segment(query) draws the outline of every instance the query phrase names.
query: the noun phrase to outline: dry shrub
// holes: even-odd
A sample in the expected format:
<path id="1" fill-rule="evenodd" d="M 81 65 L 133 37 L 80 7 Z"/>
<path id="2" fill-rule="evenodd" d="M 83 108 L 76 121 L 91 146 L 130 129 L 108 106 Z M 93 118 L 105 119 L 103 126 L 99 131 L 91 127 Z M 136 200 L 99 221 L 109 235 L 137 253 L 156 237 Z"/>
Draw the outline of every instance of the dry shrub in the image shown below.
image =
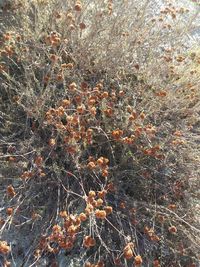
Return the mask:
<path id="1" fill-rule="evenodd" d="M 9 261 L 16 261 L 21 251 L 24 266 L 42 265 L 43 258 L 52 266 L 56 266 L 59 255 L 66 255 L 79 260 L 77 266 L 183 266 L 197 266 L 198 258 L 199 234 L 198 221 L 195 215 L 194 198 L 198 181 L 199 154 L 198 150 L 199 100 L 200 94 L 198 89 L 199 71 L 193 67 L 200 62 L 198 54 L 188 49 L 188 35 L 193 30 L 198 14 L 171 1 L 162 6 L 157 1 L 86 1 L 54 1 L 37 0 L 33 1 L 16 1 L 2 9 L 1 15 L 3 19 L 0 44 L 1 54 L 0 72 L 1 86 L 1 109 L 0 118 L 2 126 L 0 130 L 1 156 L 1 233 L 0 251 L 5 266 L 9 266 Z M 11 242 L 13 238 L 17 240 L 17 247 Z M 27 235 L 26 239 L 20 239 L 18 235 Z"/>

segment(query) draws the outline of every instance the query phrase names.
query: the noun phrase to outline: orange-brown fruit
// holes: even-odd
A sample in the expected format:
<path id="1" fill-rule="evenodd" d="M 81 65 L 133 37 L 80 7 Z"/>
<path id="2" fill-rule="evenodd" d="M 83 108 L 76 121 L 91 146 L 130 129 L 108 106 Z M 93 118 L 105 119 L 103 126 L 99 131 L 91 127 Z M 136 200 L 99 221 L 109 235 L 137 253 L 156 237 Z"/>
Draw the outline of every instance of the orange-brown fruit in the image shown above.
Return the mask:
<path id="1" fill-rule="evenodd" d="M 62 218 L 67 218 L 68 216 L 67 211 L 62 211 L 61 210 L 60 215 Z"/>
<path id="2" fill-rule="evenodd" d="M 107 194 L 107 190 L 102 190 L 98 192 L 98 197 L 102 199 L 105 198 L 106 194 Z"/>
<path id="3" fill-rule="evenodd" d="M 96 192 L 92 190 L 90 191 L 89 191 L 88 195 L 91 199 L 91 197 L 95 197 L 96 196 Z"/>
<path id="4" fill-rule="evenodd" d="M 11 185 L 10 184 L 7 188 L 7 195 L 11 197 L 13 197 L 17 194 L 16 193 L 13 186 Z"/>
<path id="5" fill-rule="evenodd" d="M 53 138 L 52 137 L 49 141 L 49 146 L 52 146 L 50 147 L 55 146 L 56 142 L 57 141 Z"/>
<path id="6" fill-rule="evenodd" d="M 105 265 L 103 261 L 99 261 L 99 262 L 96 263 L 98 264 L 95 264 L 95 267 L 104 267 Z"/>
<path id="7" fill-rule="evenodd" d="M 108 175 L 108 170 L 104 169 L 102 172 L 102 176 L 106 178 Z"/>
<path id="8" fill-rule="evenodd" d="M 88 168 L 92 170 L 96 168 L 96 166 L 94 162 L 89 162 L 87 166 Z"/>
<path id="9" fill-rule="evenodd" d="M 13 208 L 9 207 L 9 209 L 8 207 L 6 211 L 7 215 L 9 215 L 9 216 L 13 214 Z"/>
<path id="10" fill-rule="evenodd" d="M 176 205 L 174 204 L 169 204 L 168 207 L 168 209 L 173 210 L 177 209 L 176 208 Z"/>
<path id="11" fill-rule="evenodd" d="M 84 265 L 84 267 L 92 267 L 92 264 L 90 262 L 86 262 Z"/>
<path id="12" fill-rule="evenodd" d="M 79 217 L 82 223 L 83 222 L 87 220 L 87 215 L 85 213 L 81 213 L 80 212 Z"/>
<path id="13" fill-rule="evenodd" d="M 6 241 L 0 241 L 0 253 L 3 254 L 8 254 L 10 252 L 10 248 Z"/>
<path id="14" fill-rule="evenodd" d="M 81 12 L 80 11 L 82 10 L 82 6 L 80 2 L 81 1 L 77 1 L 74 7 L 75 11 Z"/>
<path id="15" fill-rule="evenodd" d="M 141 266 L 139 265 L 141 265 L 143 261 L 141 256 L 140 255 L 136 255 L 138 256 L 135 256 L 134 261 L 135 261 L 135 265 Z"/>
<path id="16" fill-rule="evenodd" d="M 43 158 L 40 156 L 39 156 L 35 158 L 35 163 L 37 166 L 41 166 L 43 161 Z"/>
<path id="17" fill-rule="evenodd" d="M 85 236 L 83 242 L 83 244 L 84 246 L 89 248 L 90 247 L 95 246 L 96 242 L 95 239 L 90 236 Z"/>
<path id="18" fill-rule="evenodd" d="M 177 232 L 177 228 L 174 226 L 172 226 L 168 228 L 169 232 L 175 234 Z"/>
<path id="19" fill-rule="evenodd" d="M 99 207 L 103 205 L 103 200 L 100 198 L 96 200 L 96 206 Z"/>
<path id="20" fill-rule="evenodd" d="M 129 249 L 125 248 L 124 251 L 124 255 L 125 259 L 131 259 L 133 256 L 133 252 L 131 248 L 127 248 Z"/>
<path id="21" fill-rule="evenodd" d="M 69 88 L 72 92 L 73 91 L 77 88 L 77 84 L 74 82 L 72 82 L 69 86 Z"/>
<path id="22" fill-rule="evenodd" d="M 153 263 L 153 267 L 161 267 L 159 260 L 154 260 Z"/>
<path id="23" fill-rule="evenodd" d="M 95 212 L 95 216 L 99 219 L 105 219 L 106 217 L 106 211 L 105 210 L 101 210 L 97 209 Z"/>
<path id="24" fill-rule="evenodd" d="M 86 24 L 82 22 L 79 24 L 80 29 L 82 30 L 86 29 Z"/>
<path id="25" fill-rule="evenodd" d="M 106 211 L 106 215 L 107 215 L 111 214 L 113 210 L 112 206 L 107 206 L 103 209 Z"/>

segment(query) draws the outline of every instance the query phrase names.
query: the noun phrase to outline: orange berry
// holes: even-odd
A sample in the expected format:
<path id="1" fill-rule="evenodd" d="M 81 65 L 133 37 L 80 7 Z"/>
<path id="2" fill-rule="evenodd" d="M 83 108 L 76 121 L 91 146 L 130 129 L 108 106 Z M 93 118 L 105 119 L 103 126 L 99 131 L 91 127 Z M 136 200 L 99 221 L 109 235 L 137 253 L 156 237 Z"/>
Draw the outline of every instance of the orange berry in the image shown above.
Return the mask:
<path id="1" fill-rule="evenodd" d="M 96 200 L 96 206 L 99 207 L 103 205 L 103 200 L 100 198 Z"/>
<path id="2" fill-rule="evenodd" d="M 140 255 L 136 255 L 138 256 L 135 256 L 134 261 L 135 261 L 135 265 L 139 265 L 140 266 L 141 265 L 143 261 L 141 256 Z"/>
<path id="3" fill-rule="evenodd" d="M 108 92 L 104 91 L 101 96 L 103 98 L 108 98 L 109 94 L 108 96 Z"/>
<path id="4" fill-rule="evenodd" d="M 37 166 L 41 166 L 42 162 L 43 162 L 43 158 L 40 156 L 38 156 L 37 158 L 36 156 L 35 163 Z"/>
<path id="5" fill-rule="evenodd" d="M 13 162 L 17 160 L 15 159 L 17 158 L 10 156 L 8 159 L 9 162 Z"/>
<path id="6" fill-rule="evenodd" d="M 80 11 L 82 10 L 82 6 L 80 2 L 78 1 L 77 1 L 74 7 L 75 11 L 81 12 Z"/>
<path id="7" fill-rule="evenodd" d="M 159 260 L 154 260 L 153 263 L 153 267 L 161 267 Z"/>
<path id="8" fill-rule="evenodd" d="M 3 36 L 4 40 L 7 41 L 11 39 L 11 34 L 9 33 L 5 33 Z"/>
<path id="9" fill-rule="evenodd" d="M 157 91 L 156 96 L 165 97 L 167 94 L 167 92 L 163 90 L 158 92 Z"/>
<path id="10" fill-rule="evenodd" d="M 86 24 L 82 22 L 79 24 L 80 29 L 83 30 L 86 28 Z"/>
<path id="11" fill-rule="evenodd" d="M 106 178 L 108 175 L 108 169 L 107 171 L 106 169 L 102 171 L 102 176 Z"/>
<path id="12" fill-rule="evenodd" d="M 82 223 L 83 222 L 87 220 L 87 215 L 85 213 L 81 213 L 80 212 L 79 217 Z"/>
<path id="13" fill-rule="evenodd" d="M 63 63 L 62 65 L 61 63 L 61 68 L 64 69 L 72 69 L 74 67 L 73 63 L 70 63 L 66 64 L 68 63 Z"/>
<path id="14" fill-rule="evenodd" d="M 94 207 L 98 206 L 97 205 L 97 201 L 93 199 L 91 202 L 91 205 Z"/>
<path id="15" fill-rule="evenodd" d="M 112 206 L 107 206 L 103 209 L 106 211 L 106 215 L 107 215 L 111 214 L 113 210 Z"/>
<path id="16" fill-rule="evenodd" d="M 127 112 L 132 113 L 133 110 L 131 106 L 127 106 Z"/>
<path id="17" fill-rule="evenodd" d="M 74 98 L 74 99 L 76 103 L 77 104 L 81 104 L 82 100 L 82 99 L 81 95 L 76 95 Z M 81 107 L 83 107 L 82 105 Z"/>
<path id="18" fill-rule="evenodd" d="M 92 267 L 92 264 L 90 262 L 86 262 L 84 265 L 84 267 Z"/>
<path id="19" fill-rule="evenodd" d="M 126 207 L 125 201 L 124 203 L 123 201 L 119 203 L 121 204 L 119 205 L 121 209 L 125 209 Z"/>
<path id="20" fill-rule="evenodd" d="M 55 146 L 56 142 L 56 140 L 52 138 L 49 140 L 49 145 L 51 146 Z"/>
<path id="21" fill-rule="evenodd" d="M 20 35 L 17 35 L 16 38 L 17 41 L 20 42 L 22 38 Z"/>
<path id="22" fill-rule="evenodd" d="M 77 111 L 79 114 L 83 114 L 85 110 L 85 107 L 82 105 L 77 107 Z"/>
<path id="23" fill-rule="evenodd" d="M 89 162 L 87 165 L 88 168 L 92 170 L 96 168 L 96 166 L 94 162 Z"/>
<path id="24" fill-rule="evenodd" d="M 102 112 L 104 112 L 106 116 L 111 117 L 113 114 L 113 109 L 109 108 L 107 108 L 107 109 Z"/>
<path id="25" fill-rule="evenodd" d="M 21 178 L 25 180 L 32 177 L 33 173 L 32 175 L 32 172 L 28 171 L 25 171 L 21 176 Z"/>
<path id="26" fill-rule="evenodd" d="M 74 82 L 70 84 L 69 87 L 70 90 L 73 91 L 77 88 L 77 86 L 75 82 Z"/>
<path id="27" fill-rule="evenodd" d="M 105 219 L 106 217 L 106 211 L 97 209 L 95 212 L 95 216 L 99 219 Z"/>
<path id="28" fill-rule="evenodd" d="M 133 256 L 133 251 L 132 250 L 134 247 L 134 243 L 131 242 L 129 243 L 125 246 L 123 251 L 125 255 L 128 254 L 126 255 L 132 257 Z M 132 253 L 132 256 L 131 255 Z"/>
<path id="29" fill-rule="evenodd" d="M 73 14 L 72 13 L 68 13 L 66 16 L 68 20 L 72 20 L 73 18 Z"/>
<path id="30" fill-rule="evenodd" d="M 168 209 L 173 210 L 177 209 L 176 208 L 176 205 L 174 204 L 169 204 L 168 207 Z"/>
<path id="31" fill-rule="evenodd" d="M 84 81 L 82 82 L 81 83 L 81 89 L 84 91 L 86 91 L 88 87 L 88 83 Z"/>
<path id="32" fill-rule="evenodd" d="M 11 197 L 14 197 L 16 194 L 13 186 L 11 185 L 10 184 L 7 188 L 7 195 Z"/>
<path id="33" fill-rule="evenodd" d="M 92 115 L 95 116 L 96 114 L 96 107 L 91 107 L 89 110 Z"/>
<path id="34" fill-rule="evenodd" d="M 85 207 L 85 211 L 86 215 L 87 215 L 91 214 L 94 208 L 91 204 L 87 204 L 86 209 Z"/>
<path id="35" fill-rule="evenodd" d="M 73 235 L 79 231 L 79 227 L 78 227 L 74 225 L 70 225 L 67 230 L 67 232 L 69 235 Z"/>
<path id="36" fill-rule="evenodd" d="M 83 244 L 84 246 L 89 248 L 90 247 L 95 246 L 96 242 L 95 239 L 90 236 L 85 236 L 83 242 Z"/>
<path id="37" fill-rule="evenodd" d="M 112 130 L 112 134 L 113 138 L 117 140 L 121 138 L 120 137 L 123 135 L 123 131 L 118 129 L 113 131 Z"/>
<path id="38" fill-rule="evenodd" d="M 176 233 L 177 232 L 177 228 L 174 226 L 172 226 L 168 228 L 169 232 L 172 233 Z"/>
<path id="39" fill-rule="evenodd" d="M 103 84 L 100 82 L 96 84 L 96 87 L 100 89 L 104 88 L 103 87 Z"/>
<path id="40" fill-rule="evenodd" d="M 143 111 L 140 115 L 141 120 L 142 119 L 145 119 L 146 116 L 144 112 Z"/>
<path id="41" fill-rule="evenodd" d="M 61 227 L 59 225 L 55 225 L 52 227 L 52 231 L 55 232 L 60 232 L 61 231 Z"/>
<path id="42" fill-rule="evenodd" d="M 104 267 L 106 265 L 101 261 L 97 262 L 98 263 L 94 266 L 97 267 Z"/>
<path id="43" fill-rule="evenodd" d="M 74 224 L 74 225 L 79 226 L 80 226 L 81 222 L 79 215 L 78 217 L 76 217 Z"/>
<path id="44" fill-rule="evenodd" d="M 132 121 L 136 119 L 136 115 L 135 117 L 132 113 L 129 118 L 129 121 Z"/>
<path id="45" fill-rule="evenodd" d="M 103 165 L 104 161 L 103 162 L 103 157 L 101 157 L 97 160 L 97 164 L 100 166 Z"/>
<path id="46" fill-rule="evenodd" d="M 104 198 L 107 193 L 107 190 L 103 190 L 98 192 L 98 197 L 100 198 Z"/>
<path id="47" fill-rule="evenodd" d="M 61 210 L 60 215 L 62 218 L 67 218 L 68 216 L 67 211 L 62 211 Z"/>
<path id="48" fill-rule="evenodd" d="M 70 24 L 69 27 L 70 32 L 71 31 L 75 30 L 75 28 L 74 24 Z"/>
<path id="49" fill-rule="evenodd" d="M 135 69 L 139 70 L 140 67 L 139 64 L 136 64 L 134 65 Z"/>
<path id="50" fill-rule="evenodd" d="M 5 259 L 3 267 L 11 267 L 11 262 L 6 260 Z"/>
<path id="51" fill-rule="evenodd" d="M 131 259 L 133 256 L 133 252 L 131 248 L 127 249 L 126 247 L 124 250 L 124 257 L 127 259 Z"/>
<path id="52" fill-rule="evenodd" d="M 12 215 L 13 211 L 13 208 L 9 207 L 11 208 L 7 208 L 6 212 L 8 216 L 9 214 L 9 216 Z"/>
<path id="53" fill-rule="evenodd" d="M 90 243 L 89 241 L 90 245 L 91 246 L 95 246 L 96 244 L 96 243 L 95 239 L 91 238 L 90 239 Z"/>
<path id="54" fill-rule="evenodd" d="M 10 248 L 7 243 L 6 241 L 0 241 L 0 253 L 4 254 L 8 254 L 10 252 Z"/>
<path id="55" fill-rule="evenodd" d="M 119 91 L 119 96 L 121 97 L 125 95 L 125 92 L 122 90 Z"/>
<path id="56" fill-rule="evenodd" d="M 73 63 L 68 63 L 67 65 L 66 63 L 66 68 L 69 69 L 73 69 L 74 65 Z"/>
<path id="57" fill-rule="evenodd" d="M 4 226 L 5 220 L 0 217 L 0 228 L 3 224 Z"/>
<path id="58" fill-rule="evenodd" d="M 177 130 L 177 131 L 174 132 L 174 135 L 180 137 L 183 135 L 182 132 Z"/>
<path id="59" fill-rule="evenodd" d="M 61 67 L 62 69 L 67 68 L 67 64 L 65 63 L 63 63 L 62 65 L 61 63 Z"/>
<path id="60" fill-rule="evenodd" d="M 88 195 L 91 199 L 92 198 L 96 196 L 96 192 L 92 190 L 90 191 L 89 191 Z"/>
<path id="61" fill-rule="evenodd" d="M 63 81 L 63 75 L 62 74 L 58 74 L 56 77 L 56 80 L 59 81 Z"/>
<path id="62" fill-rule="evenodd" d="M 88 100 L 88 104 L 89 106 L 93 106 L 96 102 L 97 101 L 93 98 L 91 98 Z"/>
<path id="63" fill-rule="evenodd" d="M 53 54 L 50 55 L 50 60 L 55 63 L 56 62 L 58 58 L 57 55 Z"/>

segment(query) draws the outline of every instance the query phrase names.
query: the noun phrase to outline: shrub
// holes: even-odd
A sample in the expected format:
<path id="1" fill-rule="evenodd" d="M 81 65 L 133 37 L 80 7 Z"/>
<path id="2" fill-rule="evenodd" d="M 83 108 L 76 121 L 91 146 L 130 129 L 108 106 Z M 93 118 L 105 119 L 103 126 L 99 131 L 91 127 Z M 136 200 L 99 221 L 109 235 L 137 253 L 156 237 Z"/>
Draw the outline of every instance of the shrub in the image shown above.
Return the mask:
<path id="1" fill-rule="evenodd" d="M 22 261 L 25 266 L 42 265 L 44 259 L 48 266 L 57 266 L 61 254 L 63 258 L 67 255 L 76 262 L 73 266 L 185 266 L 194 266 L 198 260 L 199 231 L 191 190 L 195 195 L 198 172 L 199 157 L 197 136 L 199 120 L 199 92 L 198 88 L 199 72 L 192 66 L 199 63 L 199 56 L 184 45 L 197 17 L 191 10 L 171 2 L 162 7 L 155 7 L 154 1 L 109 0 L 101 1 L 55 1 L 36 0 L 34 1 L 16 1 L 2 9 L 3 20 L 0 45 L 1 53 L 0 73 L 1 85 L 1 170 L 2 174 L 1 231 L 0 251 L 5 266 L 9 266 L 9 261 L 18 260 L 20 251 L 24 253 Z M 16 248 L 12 242 L 13 238 L 18 239 Z M 19 235 L 27 236 L 19 239 Z"/>

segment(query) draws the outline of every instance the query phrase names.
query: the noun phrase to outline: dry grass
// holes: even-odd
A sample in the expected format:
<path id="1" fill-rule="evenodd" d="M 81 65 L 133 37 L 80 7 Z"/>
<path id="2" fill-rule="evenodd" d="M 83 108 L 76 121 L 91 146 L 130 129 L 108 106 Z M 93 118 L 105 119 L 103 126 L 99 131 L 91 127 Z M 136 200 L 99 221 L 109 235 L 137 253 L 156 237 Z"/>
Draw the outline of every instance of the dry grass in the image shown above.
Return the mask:
<path id="1" fill-rule="evenodd" d="M 200 57 L 197 49 L 189 50 L 187 42 L 199 14 L 172 2 L 161 6 L 155 1 L 133 1 L 129 0 L 109 1 L 54 1 L 36 0 L 34 1 L 16 1 L 4 8 L 1 13 L 2 23 L 0 45 L 0 88 L 1 92 L 0 113 L 0 130 L 1 214 L 0 221 L 1 225 L 0 252 L 3 266 L 38 266 L 62 266 L 61 261 L 67 257 L 69 261 L 63 266 L 152 266 L 157 267 L 198 266 L 199 234 L 199 221 L 196 211 L 198 203 L 199 147 L 199 107 L 200 91 L 198 90 Z"/>

